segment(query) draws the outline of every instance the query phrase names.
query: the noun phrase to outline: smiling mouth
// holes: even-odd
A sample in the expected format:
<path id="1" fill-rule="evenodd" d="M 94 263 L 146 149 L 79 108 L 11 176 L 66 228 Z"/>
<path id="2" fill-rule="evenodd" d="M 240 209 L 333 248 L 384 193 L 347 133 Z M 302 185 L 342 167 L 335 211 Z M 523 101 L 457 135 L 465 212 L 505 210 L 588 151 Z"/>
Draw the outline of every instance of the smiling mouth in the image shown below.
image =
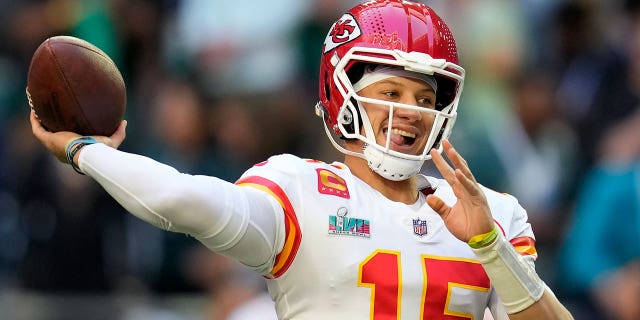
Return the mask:
<path id="1" fill-rule="evenodd" d="M 409 147 L 413 145 L 416 141 L 416 134 L 395 128 L 392 128 L 390 137 L 391 143 L 398 146 Z M 384 129 L 383 132 L 386 136 L 388 133 L 388 129 Z"/>

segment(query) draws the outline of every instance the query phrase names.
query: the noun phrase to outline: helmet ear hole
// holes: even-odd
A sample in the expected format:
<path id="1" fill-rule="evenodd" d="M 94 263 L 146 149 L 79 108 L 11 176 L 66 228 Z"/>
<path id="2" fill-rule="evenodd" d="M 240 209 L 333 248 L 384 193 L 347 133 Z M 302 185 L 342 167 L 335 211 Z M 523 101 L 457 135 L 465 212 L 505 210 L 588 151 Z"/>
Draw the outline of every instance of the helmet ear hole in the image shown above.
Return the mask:
<path id="1" fill-rule="evenodd" d="M 340 122 L 344 125 L 349 125 L 353 126 L 353 115 L 351 111 L 347 109 L 345 109 L 345 110 L 341 115 L 341 117 Z"/>
<path id="2" fill-rule="evenodd" d="M 356 134 L 355 122 L 359 123 L 358 131 L 362 129 L 362 120 L 359 108 L 355 108 L 356 113 L 354 116 L 353 112 L 347 108 L 340 114 L 340 118 L 338 120 L 343 126 L 347 134 Z M 358 102 L 354 98 L 350 98 L 350 103 L 354 106 L 358 106 Z M 353 139 L 348 139 L 343 136 L 341 138 L 345 140 L 351 140 Z"/>
<path id="3" fill-rule="evenodd" d="M 355 117 L 360 116 L 357 114 L 355 116 L 349 108 L 345 108 L 343 112 L 342 111 L 341 116 L 339 120 L 348 134 L 355 134 Z M 352 104 L 357 105 L 357 101 L 356 100 L 352 98 L 351 101 Z M 357 112 L 357 108 L 356 111 Z"/>
<path id="4" fill-rule="evenodd" d="M 436 102 L 435 106 L 436 110 L 441 111 L 447 106 L 451 104 L 456 96 L 457 86 L 457 82 L 452 79 L 434 74 L 435 77 L 438 84 L 438 90 L 436 96 Z"/>
<path id="5" fill-rule="evenodd" d="M 331 91 L 330 86 L 329 75 L 328 73 L 324 73 L 324 82 L 323 80 L 324 86 L 324 91 L 326 99 L 329 103 L 331 100 Z"/>

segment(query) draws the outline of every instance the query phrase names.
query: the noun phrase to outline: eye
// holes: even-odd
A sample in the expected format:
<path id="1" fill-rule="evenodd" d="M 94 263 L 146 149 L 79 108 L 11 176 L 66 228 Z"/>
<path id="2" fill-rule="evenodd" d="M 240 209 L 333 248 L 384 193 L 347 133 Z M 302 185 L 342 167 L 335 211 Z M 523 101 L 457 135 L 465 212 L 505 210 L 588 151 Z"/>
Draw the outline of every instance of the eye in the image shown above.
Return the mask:
<path id="1" fill-rule="evenodd" d="M 385 91 L 381 93 L 387 97 L 392 98 L 398 97 L 399 95 L 397 91 L 392 91 L 393 90 L 389 91 Z"/>
<path id="2" fill-rule="evenodd" d="M 431 97 L 425 97 L 421 98 L 418 98 L 417 101 L 420 106 L 422 106 L 430 108 L 435 108 L 435 102 L 433 98 Z"/>

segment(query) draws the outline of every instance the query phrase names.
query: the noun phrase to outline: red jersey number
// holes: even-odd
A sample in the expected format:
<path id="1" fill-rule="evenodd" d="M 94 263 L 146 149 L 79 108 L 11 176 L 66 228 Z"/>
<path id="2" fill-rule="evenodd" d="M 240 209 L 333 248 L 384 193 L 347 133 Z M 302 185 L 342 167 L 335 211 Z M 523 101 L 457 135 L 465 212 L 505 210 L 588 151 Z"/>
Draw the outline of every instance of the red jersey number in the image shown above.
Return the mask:
<path id="1" fill-rule="evenodd" d="M 452 308 L 452 292 L 455 288 L 485 293 L 489 291 L 490 282 L 481 265 L 476 260 L 423 255 L 421 259 L 424 281 L 420 319 L 441 320 L 473 319 L 473 311 L 470 306 L 465 310 L 464 304 L 456 309 Z M 400 308 L 402 302 L 401 289 L 402 277 L 400 251 L 376 250 L 360 264 L 358 285 L 371 288 L 370 320 L 392 320 L 401 319 Z"/>

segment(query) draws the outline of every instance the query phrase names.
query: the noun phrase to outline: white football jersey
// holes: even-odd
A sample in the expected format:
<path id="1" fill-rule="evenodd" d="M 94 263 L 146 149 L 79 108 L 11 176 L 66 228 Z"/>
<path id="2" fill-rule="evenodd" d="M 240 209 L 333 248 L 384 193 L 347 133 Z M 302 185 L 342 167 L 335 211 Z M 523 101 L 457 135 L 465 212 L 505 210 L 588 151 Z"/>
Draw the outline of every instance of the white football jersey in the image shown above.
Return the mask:
<path id="1" fill-rule="evenodd" d="M 391 201 L 352 174 L 344 164 L 338 163 L 329 164 L 288 155 L 278 155 L 249 169 L 235 184 L 263 190 L 279 201 L 284 210 L 285 236 L 283 248 L 276 258 L 270 274 L 265 275 L 270 293 L 275 301 L 278 314 L 281 319 L 347 319 L 351 320 L 412 319 L 483 319 L 486 308 L 490 308 L 496 318 L 503 318 L 498 299 L 484 270 L 467 244 L 457 239 L 448 231 L 439 215 L 426 204 L 425 193 L 433 192 L 451 206 L 456 200 L 450 187 L 444 180 L 420 176 L 419 182 L 423 188 L 418 201 L 412 205 Z M 513 197 L 484 189 L 495 221 L 507 239 L 532 263 L 536 256 L 533 233 L 527 221 L 526 213 Z"/>

